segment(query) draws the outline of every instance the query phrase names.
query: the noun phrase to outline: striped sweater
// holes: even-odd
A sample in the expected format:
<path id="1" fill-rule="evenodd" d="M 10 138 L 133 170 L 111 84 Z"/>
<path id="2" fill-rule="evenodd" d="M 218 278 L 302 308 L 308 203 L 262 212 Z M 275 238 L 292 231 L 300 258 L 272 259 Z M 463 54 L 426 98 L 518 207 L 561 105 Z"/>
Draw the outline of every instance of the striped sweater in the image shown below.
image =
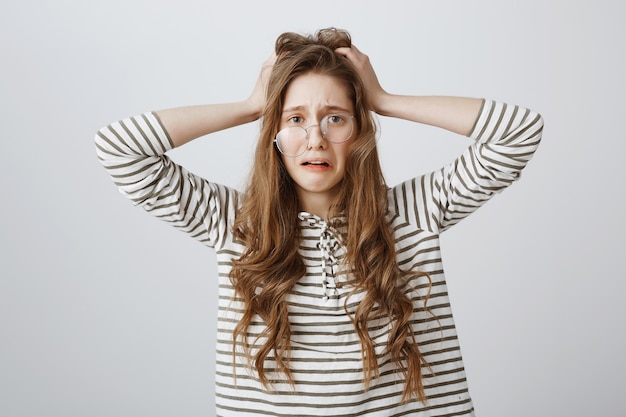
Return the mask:
<path id="1" fill-rule="evenodd" d="M 346 311 L 353 312 L 364 294 L 357 293 L 346 299 L 352 288 L 340 284 L 348 278 L 340 266 L 345 249 L 337 238 L 341 232 L 317 216 L 303 212 L 298 215 L 302 240 L 300 252 L 307 272 L 293 288 L 288 299 L 292 349 L 290 365 L 296 385 L 287 384 L 283 374 L 269 372 L 273 383 L 269 389 L 263 386 L 242 355 L 232 355 L 232 330 L 241 316 L 242 306 L 235 295 L 229 277 L 232 261 L 240 256 L 244 248 L 233 238 L 231 227 L 243 195 L 234 189 L 205 180 L 173 162 L 165 153 L 174 146 L 154 112 L 115 122 L 96 133 L 97 155 L 123 194 L 155 216 L 167 222 L 216 251 L 218 265 L 219 299 L 215 372 L 217 416 L 251 416 L 470 416 L 474 413 L 445 281 L 439 242 L 440 233 L 458 222 L 517 179 L 539 144 L 543 125 L 540 115 L 525 108 L 485 100 L 470 136 L 474 141 L 459 158 L 441 169 L 399 184 L 388 191 L 388 220 L 394 232 L 399 266 L 406 270 L 417 269 L 428 273 L 432 282 L 426 312 L 422 301 L 430 286 L 426 278 L 417 275 L 405 284 L 404 289 L 415 305 L 412 321 L 419 347 L 430 367 L 422 369 L 427 402 L 402 402 L 403 377 L 383 351 L 391 328 L 387 322 L 373 320 L 368 329 L 377 349 L 380 372 L 368 388 L 364 387 L 360 343 Z M 264 323 L 258 318 L 249 328 L 250 341 L 263 332 Z M 269 358 L 265 366 L 271 370 L 274 362 Z"/>

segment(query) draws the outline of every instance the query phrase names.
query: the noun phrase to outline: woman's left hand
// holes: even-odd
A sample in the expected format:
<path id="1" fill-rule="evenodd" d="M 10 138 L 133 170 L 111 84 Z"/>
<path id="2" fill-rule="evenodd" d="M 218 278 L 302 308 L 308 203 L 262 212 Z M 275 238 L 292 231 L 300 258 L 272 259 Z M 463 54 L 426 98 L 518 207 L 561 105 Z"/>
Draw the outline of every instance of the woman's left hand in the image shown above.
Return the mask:
<path id="1" fill-rule="evenodd" d="M 367 55 L 360 51 L 356 46 L 352 45 L 351 47 L 342 47 L 335 50 L 336 53 L 343 56 L 350 61 L 359 74 L 367 92 L 368 100 L 370 106 L 376 113 L 380 113 L 383 107 L 382 104 L 385 98 L 388 94 L 382 87 L 379 82 L 376 74 Z"/>

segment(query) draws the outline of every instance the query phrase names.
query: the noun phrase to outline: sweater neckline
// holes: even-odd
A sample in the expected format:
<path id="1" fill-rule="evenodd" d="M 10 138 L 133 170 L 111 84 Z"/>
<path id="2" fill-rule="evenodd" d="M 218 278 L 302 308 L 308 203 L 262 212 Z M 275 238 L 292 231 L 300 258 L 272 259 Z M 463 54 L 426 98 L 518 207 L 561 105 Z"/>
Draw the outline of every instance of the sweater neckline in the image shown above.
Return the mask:
<path id="1" fill-rule="evenodd" d="M 344 223 L 346 217 L 342 214 L 338 215 L 330 219 L 326 220 L 319 216 L 305 211 L 301 211 L 297 214 L 299 219 L 308 223 L 312 226 L 317 225 L 331 225 L 339 223 L 339 224 Z"/>

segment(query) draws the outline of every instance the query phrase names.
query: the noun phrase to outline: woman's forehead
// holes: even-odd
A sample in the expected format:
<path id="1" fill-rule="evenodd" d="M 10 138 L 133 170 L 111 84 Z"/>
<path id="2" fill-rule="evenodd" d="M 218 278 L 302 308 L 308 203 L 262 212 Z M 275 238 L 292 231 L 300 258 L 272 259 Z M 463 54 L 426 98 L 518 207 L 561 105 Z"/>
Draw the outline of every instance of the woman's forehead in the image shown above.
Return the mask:
<path id="1" fill-rule="evenodd" d="M 344 81 L 332 76 L 313 73 L 307 73 L 297 77 L 291 82 L 286 91 L 283 104 L 283 112 L 287 111 L 324 110 L 340 110 L 352 112 L 354 108 L 349 90 Z"/>

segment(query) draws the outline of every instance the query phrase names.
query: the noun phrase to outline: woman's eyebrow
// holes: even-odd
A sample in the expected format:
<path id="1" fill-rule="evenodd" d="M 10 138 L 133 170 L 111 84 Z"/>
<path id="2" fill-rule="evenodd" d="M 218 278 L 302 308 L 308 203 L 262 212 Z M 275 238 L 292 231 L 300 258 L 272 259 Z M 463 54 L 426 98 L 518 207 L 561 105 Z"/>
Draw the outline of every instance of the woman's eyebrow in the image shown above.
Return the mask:
<path id="1" fill-rule="evenodd" d="M 351 112 L 348 109 L 341 106 L 333 105 L 326 105 L 328 106 L 324 106 L 321 110 L 328 111 L 341 111 L 349 113 Z M 305 109 L 306 107 L 302 105 L 297 105 L 299 106 L 294 106 L 286 108 L 283 109 L 282 113 L 284 113 L 296 111 L 301 111 Z"/>

